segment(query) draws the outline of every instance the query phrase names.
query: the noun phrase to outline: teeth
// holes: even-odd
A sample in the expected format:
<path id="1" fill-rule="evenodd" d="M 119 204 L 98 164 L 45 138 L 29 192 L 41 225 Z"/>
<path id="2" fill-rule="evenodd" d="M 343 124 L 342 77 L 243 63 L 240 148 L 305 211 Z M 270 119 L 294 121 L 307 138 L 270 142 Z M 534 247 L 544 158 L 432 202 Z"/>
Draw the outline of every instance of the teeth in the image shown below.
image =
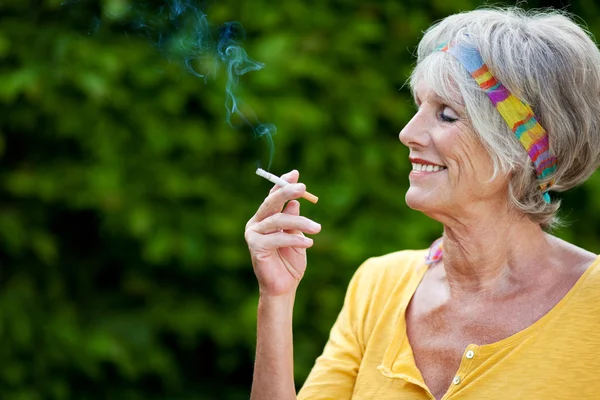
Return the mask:
<path id="1" fill-rule="evenodd" d="M 413 163 L 412 166 L 414 171 L 425 172 L 437 172 L 441 170 L 446 169 L 447 168 L 442 166 L 426 165 Z"/>

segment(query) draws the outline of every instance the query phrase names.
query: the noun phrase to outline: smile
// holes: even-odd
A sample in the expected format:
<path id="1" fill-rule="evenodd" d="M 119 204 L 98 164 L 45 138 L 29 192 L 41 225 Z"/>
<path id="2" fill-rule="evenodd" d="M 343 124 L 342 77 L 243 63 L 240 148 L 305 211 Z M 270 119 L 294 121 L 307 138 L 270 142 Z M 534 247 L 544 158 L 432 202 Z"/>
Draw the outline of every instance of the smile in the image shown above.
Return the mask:
<path id="1" fill-rule="evenodd" d="M 414 163 L 412 163 L 412 169 L 413 171 L 422 172 L 436 172 L 447 169 L 443 166 L 433 165 L 429 165 Z"/>

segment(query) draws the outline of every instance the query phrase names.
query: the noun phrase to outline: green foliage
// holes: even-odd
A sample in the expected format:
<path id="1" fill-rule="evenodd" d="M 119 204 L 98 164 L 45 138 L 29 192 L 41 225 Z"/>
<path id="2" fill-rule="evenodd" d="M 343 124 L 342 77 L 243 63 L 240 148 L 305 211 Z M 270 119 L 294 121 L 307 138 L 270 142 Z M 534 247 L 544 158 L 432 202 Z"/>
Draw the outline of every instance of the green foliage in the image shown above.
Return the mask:
<path id="1" fill-rule="evenodd" d="M 33 7 L 18 0 L 0 1 L 0 155 L 1 159 L 0 274 L 0 392 L 5 399 L 243 399 L 249 396 L 255 339 L 257 288 L 243 237 L 244 226 L 266 194 L 270 184 L 254 175 L 257 159 L 266 162 L 266 142 L 253 138 L 250 130 L 225 124 L 223 75 L 205 82 L 188 73 L 176 60 L 166 60 L 142 35 L 126 34 L 129 0 L 102 0 L 86 3 L 45 0 Z M 322 223 L 323 229 L 310 253 L 309 269 L 299 291 L 295 313 L 296 379 L 300 386 L 320 351 L 341 305 L 346 285 L 357 266 L 368 257 L 404 248 L 424 248 L 441 233 L 439 225 L 404 205 L 408 169 L 407 154 L 396 135 L 414 112 L 410 95 L 403 85 L 414 61 L 411 53 L 423 31 L 437 18 L 479 5 L 475 0 L 418 2 L 413 0 L 285 2 L 231 0 L 213 3 L 205 10 L 214 23 L 239 20 L 249 33 L 246 46 L 249 56 L 267 65 L 265 69 L 241 77 L 241 92 L 261 120 L 278 126 L 272 172 L 283 173 L 296 167 L 311 191 L 321 197 L 318 205 L 302 203 L 304 214 Z M 565 215 L 574 224 L 558 234 L 599 253 L 600 178 L 596 175 L 584 186 L 564 196 Z M 599 8 L 590 1 L 582 0 L 572 7 L 589 23 L 598 21 Z M 94 17 L 101 17 L 100 29 L 94 29 Z M 530 2 L 531 7 L 548 3 Z"/>

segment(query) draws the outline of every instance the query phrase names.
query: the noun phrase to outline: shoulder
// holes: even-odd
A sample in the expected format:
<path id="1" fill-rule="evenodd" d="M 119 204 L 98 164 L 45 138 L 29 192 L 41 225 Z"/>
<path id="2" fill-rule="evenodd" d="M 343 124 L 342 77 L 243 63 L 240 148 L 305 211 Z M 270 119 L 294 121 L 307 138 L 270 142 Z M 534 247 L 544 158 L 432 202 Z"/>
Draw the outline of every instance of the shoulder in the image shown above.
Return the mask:
<path id="1" fill-rule="evenodd" d="M 570 268 L 577 265 L 581 265 L 586 267 L 591 265 L 599 257 L 598 255 L 567 241 L 564 240 L 553 235 L 548 234 L 549 239 L 548 242 L 550 246 L 549 250 L 551 253 L 553 258 L 564 265 Z"/>
<path id="2" fill-rule="evenodd" d="M 380 256 L 368 258 L 358 269 L 356 274 L 362 276 L 368 276 L 372 278 L 388 278 L 393 277 L 400 278 L 414 273 L 424 266 L 426 257 L 428 250 L 407 250 L 399 251 Z"/>
<path id="3" fill-rule="evenodd" d="M 384 297 L 394 291 L 400 289 L 408 284 L 417 276 L 423 273 L 426 267 L 425 260 L 428 250 L 405 250 L 370 258 L 363 263 L 356 271 L 349 285 L 348 294 L 352 296 L 363 298 Z"/>
<path id="4" fill-rule="evenodd" d="M 594 258 L 585 265 L 584 264 L 583 279 L 586 284 L 584 285 L 585 289 L 590 290 L 593 297 L 597 299 L 600 292 L 598 289 L 600 288 L 600 256 L 595 256 Z"/>
<path id="5" fill-rule="evenodd" d="M 430 250 L 410 250 L 400 251 L 368 259 L 357 269 L 346 292 L 345 305 L 346 314 L 356 327 L 356 329 L 365 344 L 379 322 L 388 311 L 393 316 L 406 305 L 411 297 L 418 282 L 428 267 L 425 263 L 425 258 L 429 251 Z"/>

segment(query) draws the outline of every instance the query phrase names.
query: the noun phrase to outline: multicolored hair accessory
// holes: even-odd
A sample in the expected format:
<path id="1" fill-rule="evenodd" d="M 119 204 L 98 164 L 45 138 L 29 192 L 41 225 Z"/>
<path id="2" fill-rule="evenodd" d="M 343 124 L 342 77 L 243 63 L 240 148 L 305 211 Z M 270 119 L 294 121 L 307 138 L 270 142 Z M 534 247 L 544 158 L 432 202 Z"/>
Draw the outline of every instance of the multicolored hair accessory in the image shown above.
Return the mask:
<path id="1" fill-rule="evenodd" d="M 538 180 L 543 180 L 556 171 L 557 159 L 550 153 L 548 134 L 539 123 L 530 106 L 512 94 L 493 74 L 483 60 L 480 53 L 474 44 L 459 42 L 449 42 L 438 47 L 437 50 L 450 54 L 464 66 L 489 98 L 527 152 L 534 166 Z M 539 183 L 545 202 L 550 203 L 548 191 L 554 183 L 554 178 L 546 183 Z"/>

